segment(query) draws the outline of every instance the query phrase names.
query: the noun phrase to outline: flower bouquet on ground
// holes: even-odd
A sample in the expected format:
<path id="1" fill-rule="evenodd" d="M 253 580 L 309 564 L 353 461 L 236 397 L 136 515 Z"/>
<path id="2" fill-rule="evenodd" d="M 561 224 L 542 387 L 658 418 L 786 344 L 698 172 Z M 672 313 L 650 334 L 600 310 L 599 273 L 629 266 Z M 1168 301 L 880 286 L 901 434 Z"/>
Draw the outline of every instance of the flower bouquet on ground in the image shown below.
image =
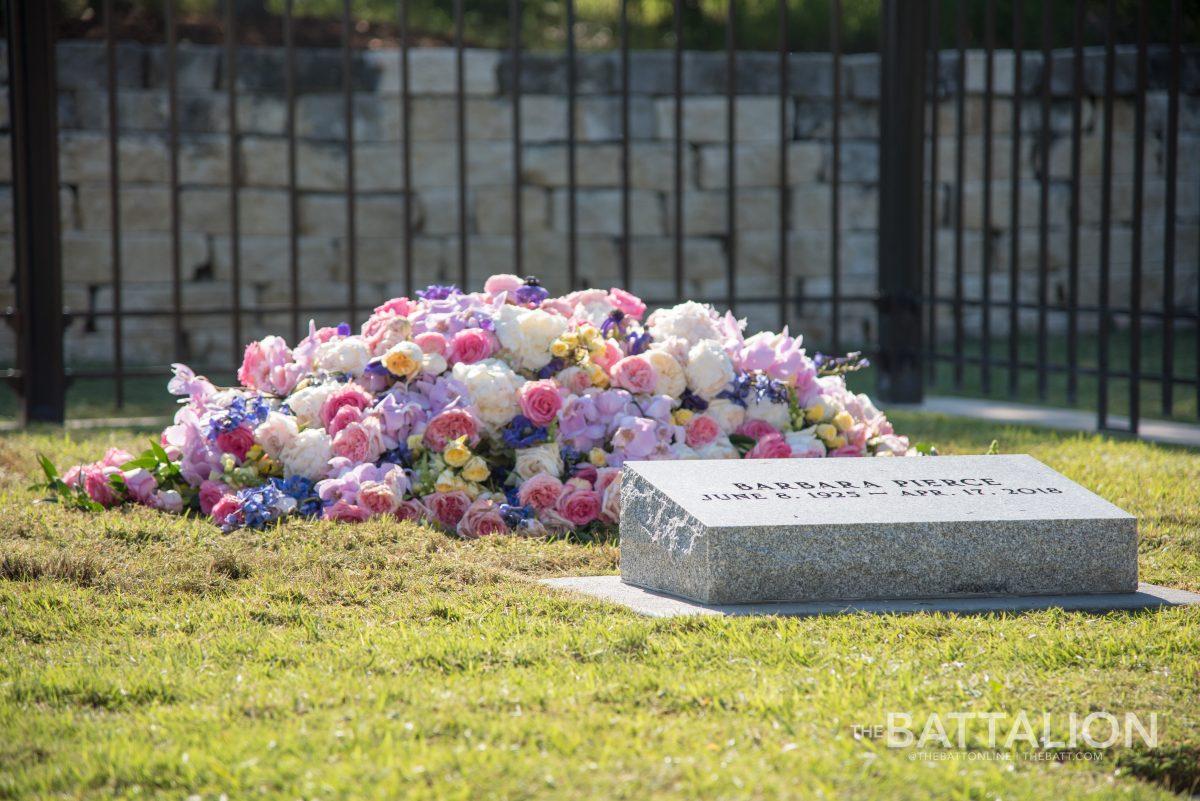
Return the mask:
<path id="1" fill-rule="evenodd" d="M 276 335 L 248 345 L 235 388 L 221 388 L 177 364 L 168 389 L 182 398 L 173 422 L 141 456 L 114 449 L 97 462 L 70 467 L 62 476 L 43 458 L 47 489 L 59 500 L 87 510 L 137 503 L 174 513 L 193 512 L 207 516 L 223 529 L 261 528 L 291 516 L 356 521 L 377 517 L 428 521 L 468 538 L 511 532 L 541 534 L 614 523 L 619 519 L 621 465 L 628 460 L 901 456 L 916 453 L 865 395 L 848 392 L 843 374 L 866 363 L 854 355 L 831 360 L 807 355 L 800 338 L 787 332 L 744 335 L 745 322 L 692 301 L 648 315 L 644 303 L 623 289 L 589 289 L 554 298 L 535 279 L 497 274 L 479 293 L 441 285 L 382 304 L 355 334 L 349 324 L 316 329 L 292 347 Z"/>

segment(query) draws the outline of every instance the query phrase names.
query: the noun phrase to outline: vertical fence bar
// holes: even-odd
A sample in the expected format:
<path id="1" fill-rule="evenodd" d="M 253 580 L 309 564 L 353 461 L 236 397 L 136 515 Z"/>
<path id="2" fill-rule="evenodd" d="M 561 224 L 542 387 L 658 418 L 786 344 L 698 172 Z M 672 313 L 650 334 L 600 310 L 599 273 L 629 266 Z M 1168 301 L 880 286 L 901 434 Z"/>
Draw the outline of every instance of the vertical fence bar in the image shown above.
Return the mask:
<path id="1" fill-rule="evenodd" d="M 621 219 L 622 244 L 621 253 L 621 287 L 631 289 L 631 237 L 630 176 L 631 163 L 630 148 L 630 65 L 628 19 L 628 0 L 621 0 L 620 10 L 621 86 Z"/>
<path id="2" fill-rule="evenodd" d="M 936 382 L 937 374 L 936 342 L 938 337 L 937 320 L 938 304 L 937 299 L 938 273 L 938 224 L 940 215 L 938 186 L 939 178 L 940 59 L 940 0 L 934 0 L 929 7 L 931 62 L 931 75 L 928 84 L 931 121 L 930 128 L 930 178 L 928 228 L 928 270 L 926 302 L 928 351 L 926 357 L 928 376 L 931 382 Z"/>
<path id="3" fill-rule="evenodd" d="M 177 80 L 177 34 L 175 0 L 165 0 L 164 5 L 166 36 L 166 59 L 168 102 L 168 132 L 169 208 L 171 235 L 172 351 L 176 362 L 184 361 L 184 341 L 182 303 L 182 271 L 179 166 L 179 126 Z"/>
<path id="4" fill-rule="evenodd" d="M 737 226 L 736 205 L 737 172 L 736 167 L 736 35 L 736 0 L 728 0 L 725 37 L 726 53 L 726 155 L 727 159 L 726 212 L 727 245 L 726 254 L 726 275 L 727 308 L 736 313 Z"/>
<path id="5" fill-rule="evenodd" d="M 286 0 L 284 11 L 285 74 L 287 151 L 287 179 L 289 214 L 288 228 L 289 238 L 290 316 L 293 342 L 298 342 L 301 336 L 298 225 L 299 217 L 297 183 L 296 117 L 296 70 L 294 48 L 293 0 Z"/>
<path id="6" fill-rule="evenodd" d="M 676 301 L 682 301 L 684 293 L 683 215 L 683 187 L 684 183 L 683 138 L 683 43 L 682 0 L 673 0 L 674 58 L 674 108 L 675 120 L 673 145 L 674 165 L 674 293 Z"/>
<path id="7" fill-rule="evenodd" d="M 106 70 L 109 183 L 108 187 L 111 225 L 110 246 L 112 293 L 112 322 L 114 381 L 115 387 L 114 398 L 117 409 L 124 407 L 124 359 L 123 336 L 122 218 L 120 204 L 120 182 L 119 129 L 116 40 L 114 26 L 114 0 L 103 1 Z"/>
<path id="8" fill-rule="evenodd" d="M 346 240 L 348 299 L 347 307 L 349 322 L 353 325 L 357 318 L 357 252 L 356 229 L 356 195 L 353 66 L 351 0 L 343 0 L 342 9 L 342 85 L 345 134 L 346 204 Z"/>
<path id="9" fill-rule="evenodd" d="M 789 185 L 789 164 L 788 149 L 791 136 L 788 126 L 788 108 L 790 104 L 789 45 L 788 29 L 789 25 L 788 0 L 778 0 L 779 28 L 778 54 L 779 90 L 778 120 L 779 130 L 779 210 L 778 233 L 779 266 L 778 278 L 780 330 L 788 325 L 789 309 L 789 243 L 788 239 L 790 206 Z"/>
<path id="10" fill-rule="evenodd" d="M 996 0 L 986 0 L 984 26 L 985 66 L 983 109 L 982 176 L 982 220 L 981 251 L 982 258 L 981 349 L 980 375 L 981 389 L 985 395 L 991 392 L 991 287 L 993 254 L 991 238 L 992 203 L 993 109 Z"/>
<path id="11" fill-rule="evenodd" d="M 513 258 L 514 271 L 515 275 L 523 275 L 523 206 L 521 104 L 521 0 L 510 0 L 509 8 L 510 24 L 510 58 L 512 65 L 512 134 L 513 156 Z"/>
<path id="12" fill-rule="evenodd" d="M 238 122 L 237 64 L 235 16 L 235 0 L 226 0 L 224 21 L 227 92 L 229 123 L 229 197 L 230 231 L 231 297 L 231 364 L 236 368 L 241 362 L 243 344 L 241 330 L 241 295 L 239 180 L 240 171 L 238 154 L 240 141 Z"/>
<path id="13" fill-rule="evenodd" d="M 1019 349 L 1020 215 L 1020 152 L 1023 69 L 1023 14 L 1021 0 L 1013 0 L 1013 63 L 1010 171 L 1010 233 L 1008 317 L 1008 395 L 1015 398 L 1019 388 Z"/>
<path id="14" fill-rule="evenodd" d="M 1142 288 L 1143 268 L 1142 249 L 1144 225 L 1144 203 L 1145 97 L 1147 86 L 1147 0 L 1139 0 L 1137 7 L 1137 30 L 1134 159 L 1133 209 L 1132 213 L 1130 310 L 1129 409 L 1130 432 L 1136 434 L 1139 428 L 1142 331 Z"/>
<path id="15" fill-rule="evenodd" d="M 1110 255 L 1112 190 L 1113 113 L 1115 79 L 1115 0 L 1107 0 L 1105 20 L 1106 24 L 1103 113 L 1102 132 L 1102 167 L 1100 257 L 1099 313 L 1097 416 L 1099 429 L 1104 430 L 1108 424 L 1108 387 L 1110 323 L 1109 302 L 1111 267 Z"/>
<path id="16" fill-rule="evenodd" d="M 1068 237 L 1068 293 L 1067 354 L 1067 403 L 1073 405 L 1078 401 L 1078 311 L 1079 289 L 1079 245 L 1082 120 L 1082 105 L 1084 89 L 1083 41 L 1084 21 L 1084 0 L 1075 0 L 1073 30 L 1073 54 L 1071 144 L 1070 215 Z"/>
<path id="17" fill-rule="evenodd" d="M 573 292 L 578 286 L 577 207 L 576 114 L 576 55 L 575 30 L 575 7 L 574 0 L 566 0 L 566 70 L 567 92 L 567 176 L 568 188 L 567 195 L 568 259 L 568 289 Z"/>
<path id="18" fill-rule="evenodd" d="M 965 0 L 957 0 L 955 18 L 957 59 L 956 64 L 955 131 L 954 251 L 954 294 L 953 298 L 954 320 L 954 387 L 960 391 L 963 385 L 965 364 L 964 288 L 964 227 L 962 218 L 964 203 L 965 148 L 965 82 L 966 72 L 965 67 L 967 26 L 965 12 Z"/>
<path id="19" fill-rule="evenodd" d="M 832 67 L 831 151 L 830 180 L 831 201 L 830 236 L 831 250 L 830 257 L 831 299 L 830 307 L 831 319 L 831 346 L 834 353 L 841 353 L 840 334 L 841 304 L 840 269 L 840 248 L 841 242 L 840 209 L 841 97 L 842 93 L 841 76 L 841 0 L 830 0 L 830 43 Z"/>
<path id="20" fill-rule="evenodd" d="M 894 402 L 919 402 L 923 395 L 921 358 L 923 353 L 920 298 L 922 283 L 922 220 L 924 124 L 923 82 L 927 5 L 925 0 L 883 0 L 883 44 L 881 57 L 880 156 L 880 196 L 878 261 L 880 358 L 878 378 L 881 396 Z"/>
<path id="21" fill-rule="evenodd" d="M 456 66 L 455 80 L 456 84 L 455 103 L 457 135 L 457 156 L 459 244 L 459 286 L 466 291 L 469 281 L 469 273 L 467 197 L 467 151 L 465 109 L 464 17 L 464 0 L 454 0 L 454 42 Z"/>
<path id="22" fill-rule="evenodd" d="M 411 296 L 415 289 L 414 285 L 413 216 L 412 169 L 411 154 L 411 108 L 409 42 L 409 10 L 410 0 L 400 0 L 399 21 L 400 51 L 401 111 L 401 146 L 404 238 L 403 249 L 403 265 L 405 294 Z"/>
<path id="23" fill-rule="evenodd" d="M 1177 176 L 1180 64 L 1181 0 L 1172 0 L 1170 10 L 1170 56 L 1168 86 L 1168 105 L 1165 164 L 1166 183 L 1164 221 L 1163 327 L 1161 396 L 1163 416 L 1170 417 L 1173 413 L 1174 350 L 1174 312 L 1176 233 Z M 1196 325 L 1200 329 L 1200 318 Z"/>
<path id="24" fill-rule="evenodd" d="M 59 228 L 57 126 L 57 102 L 54 41 L 53 4 L 8 0 L 6 5 L 11 123 L 11 150 L 14 238 L 16 271 L 17 335 L 21 422 L 64 422 L 66 382 L 63 359 L 63 294 Z"/>
<path id="25" fill-rule="evenodd" d="M 1038 400 L 1046 401 L 1048 387 L 1048 301 L 1049 245 L 1048 232 L 1050 173 L 1052 52 L 1050 42 L 1052 34 L 1051 3 L 1045 2 L 1042 7 L 1041 51 L 1042 55 L 1041 114 L 1039 135 L 1040 167 L 1038 248 L 1037 309 L 1037 365 L 1036 382 Z"/>

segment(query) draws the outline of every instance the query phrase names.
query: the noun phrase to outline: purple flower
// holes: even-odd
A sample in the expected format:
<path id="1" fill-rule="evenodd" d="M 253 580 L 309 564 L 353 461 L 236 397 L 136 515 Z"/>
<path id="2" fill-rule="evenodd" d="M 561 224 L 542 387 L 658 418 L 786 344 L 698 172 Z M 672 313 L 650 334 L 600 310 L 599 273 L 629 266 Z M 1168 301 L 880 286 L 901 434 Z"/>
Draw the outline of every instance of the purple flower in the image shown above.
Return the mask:
<path id="1" fill-rule="evenodd" d="M 457 286 L 451 285 L 440 285 L 432 284 L 424 290 L 420 290 L 416 293 L 422 300 L 444 300 L 452 295 L 461 294 L 461 290 Z"/>
<path id="2" fill-rule="evenodd" d="M 526 277 L 525 284 L 516 290 L 516 298 L 519 303 L 525 305 L 538 305 L 549 296 L 549 292 L 542 287 L 539 280 L 535 277 Z"/>

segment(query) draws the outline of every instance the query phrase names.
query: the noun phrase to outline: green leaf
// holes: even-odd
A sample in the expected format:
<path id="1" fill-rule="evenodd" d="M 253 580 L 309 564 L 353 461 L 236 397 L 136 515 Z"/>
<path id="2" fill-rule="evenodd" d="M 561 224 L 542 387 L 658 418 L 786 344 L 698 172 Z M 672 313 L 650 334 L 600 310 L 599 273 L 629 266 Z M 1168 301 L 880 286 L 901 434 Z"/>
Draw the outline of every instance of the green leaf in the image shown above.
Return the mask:
<path id="1" fill-rule="evenodd" d="M 744 453 L 750 450 L 757 444 L 755 439 L 746 435 L 736 434 L 729 434 L 730 441 L 740 452 Z"/>
<path id="2" fill-rule="evenodd" d="M 938 455 L 937 447 L 932 444 L 925 442 L 918 442 L 912 445 L 913 448 L 923 455 L 934 456 Z"/>
<path id="3" fill-rule="evenodd" d="M 143 455 L 121 465 L 121 470 L 126 471 L 140 468 L 144 469 L 151 470 L 158 466 L 159 462 L 153 455 Z"/>
<path id="4" fill-rule="evenodd" d="M 170 457 L 160 444 L 151 440 L 150 449 L 153 455 L 161 462 L 170 463 Z"/>
<path id="5" fill-rule="evenodd" d="M 1000 451 L 998 440 L 993 439 L 990 444 L 988 449 L 985 455 L 998 455 Z"/>
<path id="6" fill-rule="evenodd" d="M 39 453 L 37 456 L 38 461 L 47 479 L 47 482 L 51 484 L 59 480 L 59 476 L 53 463 L 44 455 Z"/>

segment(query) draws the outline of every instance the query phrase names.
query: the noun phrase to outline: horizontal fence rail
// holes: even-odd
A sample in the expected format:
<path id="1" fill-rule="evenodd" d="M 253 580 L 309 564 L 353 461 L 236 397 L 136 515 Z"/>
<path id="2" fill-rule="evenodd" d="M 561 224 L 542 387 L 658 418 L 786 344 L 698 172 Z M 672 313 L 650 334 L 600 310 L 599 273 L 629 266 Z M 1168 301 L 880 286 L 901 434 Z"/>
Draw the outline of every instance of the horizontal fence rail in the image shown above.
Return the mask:
<path id="1" fill-rule="evenodd" d="M 810 349 L 860 348 L 874 357 L 879 390 L 887 400 L 915 400 L 936 391 L 1093 406 L 1102 429 L 1121 414 L 1134 434 L 1142 416 L 1195 417 L 1200 406 L 1200 88 L 1198 43 L 1182 40 L 1196 16 L 1179 0 L 1134 3 L 1127 14 L 1113 1 L 880 1 L 880 53 L 846 50 L 862 37 L 835 0 L 823 4 L 823 52 L 796 52 L 796 29 L 812 11 L 794 0 L 774 4 L 772 53 L 743 48 L 763 22 L 733 0 L 716 12 L 676 0 L 663 22 L 661 50 L 636 46 L 648 16 L 637 0 L 614 0 L 606 37 L 597 38 L 573 0 L 561 4 L 559 50 L 528 49 L 544 33 L 530 27 L 521 0 L 501 4 L 496 49 L 471 46 L 478 7 L 469 0 L 446 4 L 442 47 L 418 46 L 410 2 L 394 3 L 394 50 L 364 41 L 360 4 L 343 0 L 322 24 L 334 37 L 317 48 L 298 44 L 313 28 L 294 0 L 281 4 L 277 45 L 247 42 L 254 22 L 239 17 L 237 0 L 214 0 L 207 39 L 173 0 L 158 3 L 162 35 L 132 42 L 114 0 L 103 0 L 87 38 L 52 40 L 55 22 L 9 0 L 5 22 L 8 57 L 15 291 L 7 302 L 11 326 L 0 346 L 28 419 L 61 419 L 66 381 L 109 380 L 121 408 L 132 380 L 163 375 L 164 362 L 186 360 L 228 379 L 240 362 L 246 339 L 274 332 L 303 337 L 309 320 L 358 323 L 378 301 L 437 282 L 476 288 L 490 272 L 535 273 L 555 292 L 620 284 L 659 306 L 691 299 L 734 310 L 754 327 L 805 332 Z M 37 97 L 58 97 L 64 120 L 37 108 Z M 44 210 L 62 206 L 62 231 Z M 690 48 L 702 33 L 712 52 Z"/>

